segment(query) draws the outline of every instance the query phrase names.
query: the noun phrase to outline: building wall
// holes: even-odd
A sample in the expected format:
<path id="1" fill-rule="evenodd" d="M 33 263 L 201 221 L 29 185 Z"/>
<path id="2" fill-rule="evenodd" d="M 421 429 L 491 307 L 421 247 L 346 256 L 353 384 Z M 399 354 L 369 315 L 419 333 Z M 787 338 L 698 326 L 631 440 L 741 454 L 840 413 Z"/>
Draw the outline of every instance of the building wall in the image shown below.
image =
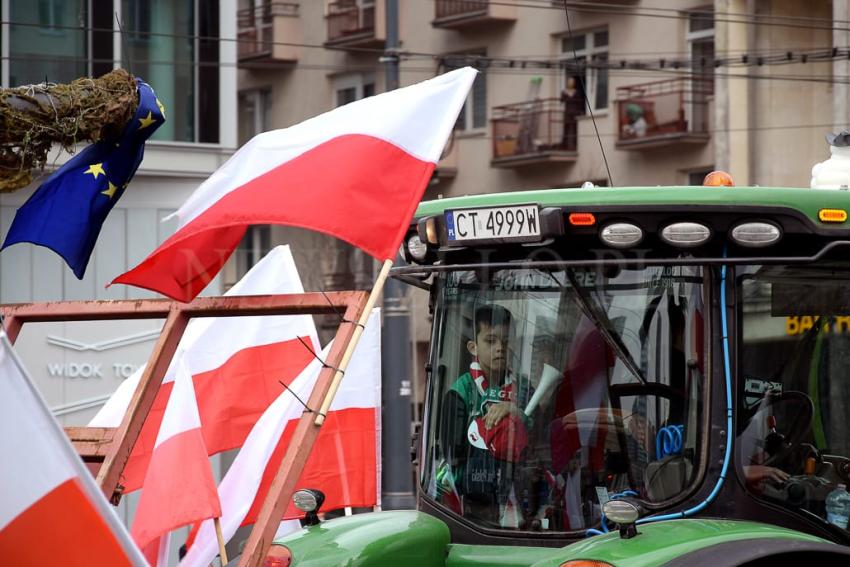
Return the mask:
<path id="1" fill-rule="evenodd" d="M 811 166 L 829 155 L 822 134 L 847 117 L 848 105 L 835 101 L 847 88 L 827 82 L 833 74 L 847 73 L 846 62 L 801 62 L 777 66 L 718 67 L 714 73 L 714 93 L 707 96 L 709 135 L 700 144 L 677 143 L 630 151 L 618 148 L 617 88 L 673 79 L 688 71 L 668 68 L 658 70 L 610 69 L 608 79 L 608 108 L 595 112 L 596 124 L 614 185 L 658 185 L 687 184 L 714 167 L 729 169 L 737 183 L 770 186 L 807 185 Z M 487 121 L 484 127 L 454 133 L 450 158 L 441 163 L 424 199 L 488 192 L 579 186 L 585 181 L 608 184 L 607 173 L 591 117 L 578 117 L 578 149 L 574 163 L 549 162 L 510 168 L 493 167 L 493 107 L 530 100 L 532 78 L 540 78 L 539 97 L 558 97 L 564 81 L 561 69 L 520 68 L 521 59 L 557 59 L 569 27 L 563 9 L 553 2 L 514 6 L 495 4 L 490 9 L 512 12 L 516 19 L 460 29 L 435 28 L 435 1 L 399 0 L 401 49 L 400 82 L 404 87 L 440 73 L 439 56 L 465 52 L 485 53 L 489 57 L 515 60 L 515 68 L 486 68 Z M 844 48 L 841 32 L 829 30 L 829 18 L 846 19 L 846 7 L 826 0 L 801 3 L 764 0 L 632 0 L 616 11 L 588 4 L 571 8 L 570 21 L 574 35 L 607 29 L 609 61 L 688 59 L 691 47 L 688 11 L 713 8 L 716 14 L 712 36 L 716 58 L 787 50 L 798 51 L 834 45 Z M 383 91 L 384 71 L 379 49 L 371 52 L 321 49 L 328 38 L 327 25 L 328 1 L 299 2 L 298 29 L 290 36 L 309 46 L 297 47 L 297 61 L 264 69 L 239 69 L 239 90 L 267 89 L 271 97 L 267 128 L 283 128 L 334 107 L 335 87 L 357 73 L 373 78 L 377 92 Z M 327 259 L 343 257 L 342 264 L 352 271 L 363 270 L 364 263 L 354 252 L 328 238 L 293 229 L 272 229 L 272 243 L 291 242 L 307 289 L 330 289 L 328 273 L 342 268 Z M 418 392 L 423 389 L 422 371 L 430 327 L 425 292 L 411 289 L 412 329 Z M 827 22 L 801 20 L 789 25 L 774 25 L 781 20 L 763 20 L 768 17 L 824 18 Z M 729 15 L 755 13 L 758 26 Z M 287 37 L 276 37 L 275 41 L 295 41 Z M 814 75 L 821 82 L 804 80 Z"/>
<path id="2" fill-rule="evenodd" d="M 164 6 L 157 2 L 138 3 L 134 0 L 83 0 L 35 3 L 18 0 L 1 0 L 2 86 L 19 86 L 10 82 L 15 75 L 35 68 L 29 80 L 43 80 L 45 69 L 50 81 L 68 81 L 88 72 L 97 74 L 122 65 L 122 34 L 107 31 L 108 43 L 92 44 L 92 29 L 111 24 L 118 33 L 117 13 L 131 33 L 130 13 L 135 7 L 151 7 L 150 32 L 176 34 L 159 42 L 126 40 L 139 52 L 151 47 L 150 72 L 143 76 L 157 92 L 171 124 L 183 123 L 181 128 L 166 128 L 146 144 L 145 158 L 130 185 L 105 222 L 83 280 L 77 280 L 60 257 L 45 249 L 29 244 L 17 244 L 0 253 L 0 304 L 39 301 L 152 298 L 155 293 L 122 285 L 104 288 L 113 278 L 136 265 L 176 229 L 176 220 L 162 221 L 231 155 L 236 145 L 236 25 L 236 0 L 219 0 L 220 25 L 212 34 L 232 41 L 215 42 L 212 65 L 199 65 L 200 50 L 187 60 L 185 45 L 192 42 L 177 22 L 200 21 L 199 13 L 210 6 L 189 0 Z M 15 347 L 52 410 L 63 425 L 85 425 L 119 384 L 147 359 L 158 336 L 162 320 L 25 324 Z M 16 211 L 50 172 L 71 157 L 58 151 L 49 157 L 47 168 L 31 186 L 0 197 L 0 235 L 5 236 Z M 61 24 L 83 25 L 82 29 L 23 26 L 15 23 L 37 23 L 50 15 L 53 6 Z M 123 499 L 119 513 L 127 523 L 135 510 L 136 494 Z M 224 289 L 218 277 L 203 293 L 218 294 Z M 140 73 L 145 66 L 140 56 L 130 62 L 130 71 Z M 91 20 L 97 10 L 109 12 L 101 22 Z M 99 49 L 106 49 L 113 62 L 101 61 Z M 182 84 L 174 73 L 192 76 L 193 80 Z M 70 60 L 54 66 L 55 59 L 64 57 Z M 176 564 L 177 545 L 173 547 L 172 564 Z M 195 105 L 191 121 L 187 105 Z M 57 56 L 56 48 L 70 42 Z M 214 458 L 214 469 L 218 470 L 218 458 Z"/>

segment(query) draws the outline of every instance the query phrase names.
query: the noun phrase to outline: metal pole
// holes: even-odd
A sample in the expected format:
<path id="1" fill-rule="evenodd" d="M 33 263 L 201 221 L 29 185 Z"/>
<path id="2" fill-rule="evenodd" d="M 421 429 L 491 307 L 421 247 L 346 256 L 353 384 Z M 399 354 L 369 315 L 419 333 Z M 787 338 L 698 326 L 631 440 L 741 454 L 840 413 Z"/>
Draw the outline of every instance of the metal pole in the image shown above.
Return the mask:
<path id="1" fill-rule="evenodd" d="M 382 386 L 383 405 L 382 418 L 382 508 L 387 509 L 410 509 L 415 506 L 410 455 L 411 435 L 411 360 L 410 317 L 405 284 L 392 278 L 387 281 L 384 296 L 382 340 L 382 365 L 383 369 Z M 399 0 L 386 0 L 386 50 L 384 55 L 386 90 L 390 91 L 399 87 Z"/>

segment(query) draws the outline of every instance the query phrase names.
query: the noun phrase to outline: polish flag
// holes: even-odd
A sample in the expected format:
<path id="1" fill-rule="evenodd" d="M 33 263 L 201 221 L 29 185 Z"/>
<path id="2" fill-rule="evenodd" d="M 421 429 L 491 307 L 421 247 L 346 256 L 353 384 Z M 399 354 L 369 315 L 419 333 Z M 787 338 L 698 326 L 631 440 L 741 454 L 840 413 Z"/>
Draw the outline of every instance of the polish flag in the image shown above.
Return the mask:
<path id="1" fill-rule="evenodd" d="M 178 365 L 177 373 L 144 481 L 144 486 L 131 530 L 131 535 L 153 566 L 158 564 L 161 537 L 179 527 L 209 518 L 215 518 L 221 516 L 221 507 L 208 456 L 201 431 L 201 423 L 191 376 L 183 358 Z"/>
<path id="2" fill-rule="evenodd" d="M 318 488 L 326 495 L 323 510 L 339 509 L 347 506 L 370 507 L 378 504 L 380 491 L 380 412 L 381 400 L 380 313 L 376 308 L 371 314 L 313 449 L 296 488 Z M 322 368 L 322 363 L 316 359 L 290 385 L 291 391 L 284 391 L 258 421 L 219 486 L 222 509 L 221 525 L 224 539 L 229 540 L 240 526 L 254 523 L 281 461 L 296 424 L 305 409 L 298 399 L 307 400 Z M 207 566 L 217 553 L 217 542 L 212 521 L 205 521 L 190 534 L 188 552 L 180 566 Z M 284 518 L 291 519 L 304 515 L 290 504 Z M 321 354 L 322 360 L 329 354 L 331 344 Z"/>
<path id="3" fill-rule="evenodd" d="M 4 457 L 0 472 L 0 555 L 3 565 L 37 566 L 59 564 L 70 567 L 145 566 L 143 558 L 91 477 L 14 354 L 4 332 L 0 329 L 0 452 Z"/>
<path id="4" fill-rule="evenodd" d="M 350 103 L 288 128 L 261 133 L 248 142 L 192 194 L 175 214 L 179 219 L 179 229 L 139 265 L 112 281 L 149 289 L 188 303 L 213 279 L 240 241 L 250 224 L 283 224 L 316 230 L 348 242 L 380 260 L 393 259 L 464 103 L 477 71 L 465 67 L 407 87 Z"/>
<path id="5" fill-rule="evenodd" d="M 283 390 L 279 381 L 289 384 L 314 357 L 302 340 L 316 353 L 320 348 L 313 318 L 308 315 L 292 315 L 194 319 L 189 323 L 124 471 L 122 481 L 128 493 L 141 487 L 176 374 L 178 360 L 184 358 L 193 375 L 205 444 L 210 455 L 241 446 L 256 421 Z M 278 246 L 247 273 L 226 295 L 251 295 L 303 293 L 303 289 L 289 246 Z M 141 368 L 123 383 L 89 424 L 93 427 L 119 427 L 141 377 Z"/>

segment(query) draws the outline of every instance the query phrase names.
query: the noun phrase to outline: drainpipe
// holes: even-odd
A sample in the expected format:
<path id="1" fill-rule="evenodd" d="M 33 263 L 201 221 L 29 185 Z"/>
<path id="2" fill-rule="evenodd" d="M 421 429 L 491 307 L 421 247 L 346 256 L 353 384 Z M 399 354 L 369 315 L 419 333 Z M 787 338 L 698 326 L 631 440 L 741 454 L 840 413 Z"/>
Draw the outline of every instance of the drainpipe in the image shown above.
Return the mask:
<path id="1" fill-rule="evenodd" d="M 848 121 L 848 97 L 850 97 L 850 87 L 847 83 L 839 81 L 832 84 L 833 92 L 833 131 L 838 132 L 850 128 Z M 833 46 L 840 49 L 850 48 L 850 35 L 846 28 L 846 24 L 837 25 L 836 22 L 850 20 L 850 8 L 847 3 L 837 0 L 833 0 L 832 4 L 833 20 Z M 846 77 L 850 72 L 850 65 L 845 58 L 834 58 L 833 63 L 833 77 Z"/>
<path id="2" fill-rule="evenodd" d="M 383 308 L 382 351 L 382 394 L 383 398 L 382 419 L 382 508 L 387 509 L 413 509 L 415 505 L 412 483 L 412 468 L 410 455 L 411 437 L 411 362 L 410 313 L 405 284 L 390 278 L 385 285 Z M 398 0 L 386 0 L 386 51 L 381 60 L 385 65 L 386 91 L 399 88 L 399 67 Z"/>

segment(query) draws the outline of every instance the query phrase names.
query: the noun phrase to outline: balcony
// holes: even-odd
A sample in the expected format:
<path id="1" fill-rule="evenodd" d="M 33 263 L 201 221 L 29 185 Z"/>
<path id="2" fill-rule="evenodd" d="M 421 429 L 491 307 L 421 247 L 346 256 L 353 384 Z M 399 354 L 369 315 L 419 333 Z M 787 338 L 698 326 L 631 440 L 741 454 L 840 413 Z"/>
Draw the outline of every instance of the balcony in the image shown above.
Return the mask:
<path id="1" fill-rule="evenodd" d="M 547 98 L 494 107 L 492 120 L 493 130 L 493 153 L 492 166 L 506 168 L 552 163 L 573 162 L 577 159 L 577 125 L 574 120 L 564 128 L 564 107 L 558 98 Z"/>
<path id="2" fill-rule="evenodd" d="M 616 101 L 618 118 L 617 148 L 625 150 L 642 150 L 674 144 L 705 144 L 709 139 L 710 112 L 709 101 L 713 95 L 713 80 L 697 78 L 677 78 L 618 88 Z"/>
<path id="3" fill-rule="evenodd" d="M 372 47 L 379 48 L 384 46 L 386 25 L 385 18 L 385 0 L 339 0 L 328 4 L 327 23 L 327 40 L 324 44 L 328 47 L 346 48 L 351 47 Z"/>
<path id="4" fill-rule="evenodd" d="M 299 48 L 292 44 L 301 43 L 302 37 L 298 2 L 281 2 L 268 0 L 237 12 L 238 38 L 238 62 L 241 67 L 256 67 L 280 64 L 291 64 L 297 62 L 299 55 Z"/>
<path id="5" fill-rule="evenodd" d="M 451 29 L 469 28 L 478 26 L 512 22 L 517 20 L 517 6 L 506 2 L 493 4 L 488 0 L 435 0 L 435 18 L 432 22 L 432 27 Z"/>

